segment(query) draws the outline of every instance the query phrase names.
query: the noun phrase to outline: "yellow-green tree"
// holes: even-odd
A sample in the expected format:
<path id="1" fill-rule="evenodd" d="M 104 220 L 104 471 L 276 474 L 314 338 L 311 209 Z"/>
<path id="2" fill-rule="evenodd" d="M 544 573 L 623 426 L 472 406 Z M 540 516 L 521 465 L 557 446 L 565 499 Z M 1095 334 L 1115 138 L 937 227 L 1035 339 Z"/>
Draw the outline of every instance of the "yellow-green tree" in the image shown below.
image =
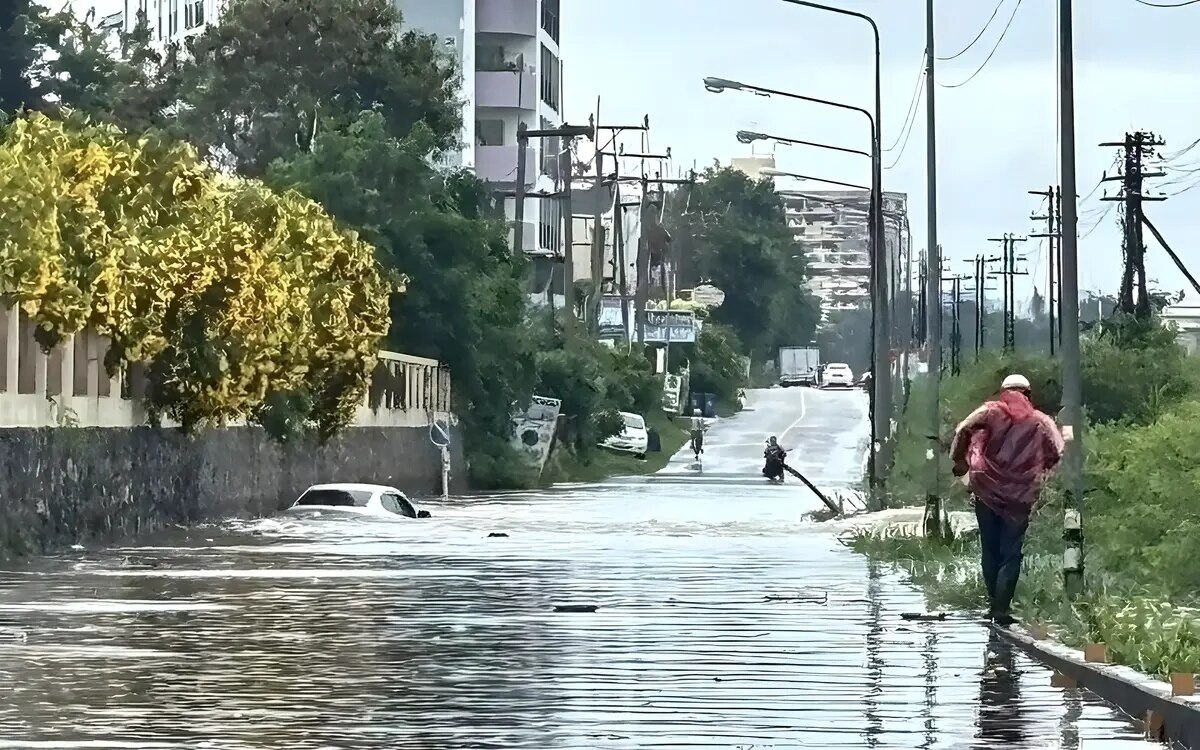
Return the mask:
<path id="1" fill-rule="evenodd" d="M 294 192 L 276 193 L 256 181 L 219 175 L 200 162 L 191 146 L 145 137 L 133 140 L 111 127 L 30 115 L 10 123 L 0 143 L 0 295 L 19 304 L 36 323 L 38 340 L 46 347 L 89 326 L 114 342 L 106 365 L 112 370 L 122 362 L 147 364 L 150 405 L 188 428 L 242 418 L 263 418 L 263 410 L 282 396 L 306 405 L 301 420 L 328 435 L 347 424 L 362 396 L 377 347 L 389 324 L 389 287 L 368 244 L 340 229 L 318 205 Z"/>

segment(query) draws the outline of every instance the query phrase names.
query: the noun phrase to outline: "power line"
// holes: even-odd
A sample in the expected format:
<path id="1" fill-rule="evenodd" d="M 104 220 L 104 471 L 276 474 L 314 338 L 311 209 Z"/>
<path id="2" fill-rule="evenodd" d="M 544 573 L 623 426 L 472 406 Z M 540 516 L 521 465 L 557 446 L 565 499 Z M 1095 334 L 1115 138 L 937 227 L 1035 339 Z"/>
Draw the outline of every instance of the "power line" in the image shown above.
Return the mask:
<path id="1" fill-rule="evenodd" d="M 900 147 L 899 151 L 890 165 L 883 168 L 886 170 L 891 170 L 897 166 L 905 153 L 907 144 L 912 133 L 915 127 L 916 117 L 915 119 L 916 106 L 921 99 L 922 88 L 919 83 L 924 79 L 924 70 L 921 75 L 918 80 L 918 87 L 911 112 L 914 116 L 909 119 L 906 124 L 906 129 L 902 135 L 903 139 L 899 145 Z"/>
<path id="2" fill-rule="evenodd" d="M 1194 4 L 1200 2 L 1200 0 L 1182 0 L 1181 2 L 1171 3 L 1161 3 L 1151 2 L 1148 0 L 1135 0 L 1139 3 L 1150 7 L 1163 8 L 1176 8 Z"/>
<path id="3" fill-rule="evenodd" d="M 1011 26 L 1017 12 L 1021 6 L 1022 0 L 1017 0 L 1014 6 L 1013 11 L 1008 21 L 996 43 L 988 55 L 978 69 L 965 80 L 957 84 L 937 84 L 945 88 L 956 88 L 964 86 L 970 82 L 985 68 L 992 58 L 1005 38 L 1008 31 Z M 1196 2 L 1200 2 L 1200 0 L 1195 0 Z"/>
<path id="4" fill-rule="evenodd" d="M 953 55 L 944 57 L 936 57 L 940 61 L 948 61 L 953 60 L 969 51 L 982 37 L 996 17 L 999 10 L 1007 0 L 999 0 L 988 20 L 973 40 L 965 47 L 961 50 Z"/>
<path id="5" fill-rule="evenodd" d="M 905 119 L 895 143 L 890 147 L 883 149 L 888 152 L 896 149 L 902 139 L 907 141 L 907 137 L 903 134 L 905 130 L 914 116 L 922 89 L 921 83 L 924 79 L 925 74 L 924 59 L 926 52 L 923 50 L 922 59 L 922 64 L 919 66 L 917 79 Z"/>
<path id="6" fill-rule="evenodd" d="M 1110 213 L 1115 203 L 1109 203 L 1103 214 L 1096 221 L 1084 234 L 1080 235 L 1080 239 L 1084 239 L 1094 232 L 1097 227 L 1100 226 Z"/>

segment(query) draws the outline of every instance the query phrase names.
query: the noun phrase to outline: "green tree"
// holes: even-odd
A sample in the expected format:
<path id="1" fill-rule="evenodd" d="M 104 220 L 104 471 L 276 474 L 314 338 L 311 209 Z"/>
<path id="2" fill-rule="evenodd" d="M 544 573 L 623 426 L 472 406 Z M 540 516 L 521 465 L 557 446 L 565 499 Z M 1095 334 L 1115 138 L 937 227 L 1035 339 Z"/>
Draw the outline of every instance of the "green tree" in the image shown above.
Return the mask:
<path id="1" fill-rule="evenodd" d="M 668 227 L 677 240 L 684 283 L 710 282 L 725 292 L 725 302 L 711 314 L 714 321 L 731 327 L 741 341 L 757 354 L 767 356 L 778 345 L 810 342 L 819 315 L 817 305 L 805 287 L 806 272 L 803 258 L 796 250 L 792 233 L 787 225 L 783 203 L 770 179 L 755 181 L 731 167 L 711 167 L 696 186 L 673 192 L 668 206 Z"/>
<path id="2" fill-rule="evenodd" d="M 21 109 L 44 110 L 47 106 L 45 84 L 49 78 L 46 66 L 46 54 L 53 31 L 48 25 L 47 9 L 29 0 L 4 0 L 0 5 L 0 113 L 11 114 Z"/>
<path id="3" fill-rule="evenodd" d="M 364 111 L 378 111 L 390 136 L 403 137 L 422 122 L 433 137 L 426 143 L 432 152 L 455 146 L 460 133 L 459 73 L 436 37 L 400 31 L 401 16 L 389 0 L 233 0 L 216 24 L 191 41 L 192 62 L 184 66 L 181 123 L 191 141 L 244 175 L 262 175 L 272 162 L 308 148 L 318 127 L 343 127 Z"/>
<path id="4" fill-rule="evenodd" d="M 436 138 L 422 125 L 403 139 L 394 138 L 382 113 L 363 113 L 347 130 L 321 129 L 311 151 L 275 163 L 269 171 L 268 182 L 296 189 L 322 203 L 337 219 L 360 230 L 375 246 L 382 264 L 406 279 L 406 293 L 393 297 L 390 344 L 403 351 L 440 360 L 450 367 L 454 384 L 455 409 L 463 423 L 470 450 L 494 456 L 503 453 L 510 432 L 513 405 L 526 403 L 534 385 L 533 351 L 523 318 L 525 299 L 522 283 L 526 269 L 523 261 L 509 257 L 506 225 L 495 216 L 485 186 L 466 172 L 443 175 L 431 168 L 425 158 Z"/>

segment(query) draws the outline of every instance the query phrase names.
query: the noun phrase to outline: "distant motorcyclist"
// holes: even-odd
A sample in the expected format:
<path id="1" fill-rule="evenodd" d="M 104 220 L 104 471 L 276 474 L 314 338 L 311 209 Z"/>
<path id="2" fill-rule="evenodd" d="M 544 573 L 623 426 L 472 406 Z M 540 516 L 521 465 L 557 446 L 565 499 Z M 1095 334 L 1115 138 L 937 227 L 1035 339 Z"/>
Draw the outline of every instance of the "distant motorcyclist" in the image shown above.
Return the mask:
<path id="1" fill-rule="evenodd" d="M 773 481 L 782 481 L 783 479 L 785 460 L 787 455 L 786 450 L 779 445 L 776 437 L 772 435 L 769 439 L 766 447 L 764 451 L 764 456 L 765 464 L 762 472 L 764 476 Z"/>
<path id="2" fill-rule="evenodd" d="M 700 409 L 694 409 L 692 414 L 690 427 L 691 445 L 695 456 L 698 460 L 700 456 L 704 451 L 703 446 L 704 433 L 707 426 Z"/>

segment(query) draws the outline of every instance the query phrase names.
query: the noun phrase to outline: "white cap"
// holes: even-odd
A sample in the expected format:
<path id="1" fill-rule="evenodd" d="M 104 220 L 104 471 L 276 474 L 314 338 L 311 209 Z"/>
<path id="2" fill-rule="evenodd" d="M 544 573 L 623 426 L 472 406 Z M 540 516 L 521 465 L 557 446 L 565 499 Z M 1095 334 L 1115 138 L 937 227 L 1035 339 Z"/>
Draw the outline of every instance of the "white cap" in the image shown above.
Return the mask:
<path id="1" fill-rule="evenodd" d="M 1031 390 L 1031 385 L 1029 381 L 1025 376 L 1018 374 L 1011 374 L 1003 380 L 1001 390 Z"/>

